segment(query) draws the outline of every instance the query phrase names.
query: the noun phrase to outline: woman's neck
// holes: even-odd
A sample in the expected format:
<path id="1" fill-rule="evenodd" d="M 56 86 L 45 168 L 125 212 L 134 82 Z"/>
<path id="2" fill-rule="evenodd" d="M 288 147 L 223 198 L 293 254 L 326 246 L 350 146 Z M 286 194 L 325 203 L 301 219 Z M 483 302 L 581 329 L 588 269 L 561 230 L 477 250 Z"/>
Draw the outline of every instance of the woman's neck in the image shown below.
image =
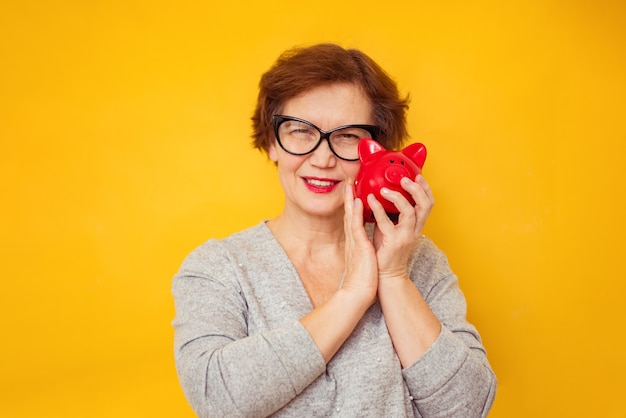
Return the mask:
<path id="1" fill-rule="evenodd" d="M 283 214 L 267 222 L 267 226 L 280 244 L 294 266 L 313 307 L 319 306 L 328 300 L 336 291 L 340 287 L 345 267 L 345 238 L 342 218 L 339 222 L 304 220 L 295 220 Z"/>
<path id="2" fill-rule="evenodd" d="M 307 255 L 312 256 L 320 251 L 332 251 L 343 250 L 345 239 L 343 222 L 343 218 L 325 218 L 321 219 L 296 217 L 283 212 L 277 217 L 268 221 L 267 226 L 281 245 L 293 255 L 298 254 L 301 256 Z"/>

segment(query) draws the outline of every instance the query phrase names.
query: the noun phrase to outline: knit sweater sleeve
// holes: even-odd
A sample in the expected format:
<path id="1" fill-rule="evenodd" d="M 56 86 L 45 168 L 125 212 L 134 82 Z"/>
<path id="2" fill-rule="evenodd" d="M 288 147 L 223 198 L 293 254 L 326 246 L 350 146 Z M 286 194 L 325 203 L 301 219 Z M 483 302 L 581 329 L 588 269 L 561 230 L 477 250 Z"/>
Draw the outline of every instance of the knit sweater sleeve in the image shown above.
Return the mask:
<path id="1" fill-rule="evenodd" d="M 175 330 L 175 360 L 180 382 L 187 399 L 198 416 L 267 416 L 278 410 L 299 394 L 325 370 L 325 362 L 307 331 L 297 320 L 291 320 L 275 328 L 248 335 L 248 305 L 237 283 L 237 267 L 217 241 L 212 241 L 190 255 L 185 261 L 173 282 L 176 316 L 173 323 Z"/>
<path id="2" fill-rule="evenodd" d="M 431 241 L 426 239 L 419 248 L 411 269 L 413 279 L 431 308 L 442 324 L 442 329 L 438 338 L 430 348 L 417 362 L 403 370 L 404 377 L 412 397 L 416 415 L 426 417 L 486 417 L 494 400 L 497 384 L 495 375 L 488 361 L 480 336 L 474 326 L 466 321 L 466 302 L 455 275 L 451 271 L 446 257 Z"/>

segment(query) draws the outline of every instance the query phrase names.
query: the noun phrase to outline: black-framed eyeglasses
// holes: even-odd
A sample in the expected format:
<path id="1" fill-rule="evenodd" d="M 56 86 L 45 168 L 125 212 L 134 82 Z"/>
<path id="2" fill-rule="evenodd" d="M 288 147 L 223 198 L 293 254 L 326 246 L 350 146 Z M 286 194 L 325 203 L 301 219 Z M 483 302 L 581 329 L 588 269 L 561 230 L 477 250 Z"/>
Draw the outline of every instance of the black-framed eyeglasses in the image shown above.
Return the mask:
<path id="1" fill-rule="evenodd" d="M 358 141 L 363 138 L 378 139 L 381 130 L 378 126 L 362 124 L 345 125 L 326 131 L 322 130 L 310 122 L 299 118 L 283 115 L 276 115 L 272 117 L 275 136 L 279 144 L 284 151 L 293 155 L 305 155 L 314 152 L 325 138 L 328 142 L 329 147 L 335 156 L 346 161 L 358 161 Z"/>

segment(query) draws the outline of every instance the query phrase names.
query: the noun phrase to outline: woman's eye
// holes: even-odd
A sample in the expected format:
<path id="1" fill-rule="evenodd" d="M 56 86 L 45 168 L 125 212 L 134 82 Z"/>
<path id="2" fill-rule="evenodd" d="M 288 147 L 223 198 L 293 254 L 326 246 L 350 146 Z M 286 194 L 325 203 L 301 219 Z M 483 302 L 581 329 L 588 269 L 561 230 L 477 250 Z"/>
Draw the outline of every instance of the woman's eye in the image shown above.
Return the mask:
<path id="1" fill-rule="evenodd" d="M 297 129 L 293 129 L 290 133 L 293 135 L 304 136 L 313 135 L 313 131 L 312 129 L 304 128 L 299 128 Z"/>
<path id="2" fill-rule="evenodd" d="M 350 131 L 338 131 L 340 132 L 336 132 L 334 136 L 337 140 L 348 141 L 355 141 L 359 140 L 362 136 L 361 137 L 360 132 Z"/>
<path id="3" fill-rule="evenodd" d="M 351 133 L 341 133 L 340 136 L 341 138 L 348 139 L 360 139 L 358 135 Z"/>

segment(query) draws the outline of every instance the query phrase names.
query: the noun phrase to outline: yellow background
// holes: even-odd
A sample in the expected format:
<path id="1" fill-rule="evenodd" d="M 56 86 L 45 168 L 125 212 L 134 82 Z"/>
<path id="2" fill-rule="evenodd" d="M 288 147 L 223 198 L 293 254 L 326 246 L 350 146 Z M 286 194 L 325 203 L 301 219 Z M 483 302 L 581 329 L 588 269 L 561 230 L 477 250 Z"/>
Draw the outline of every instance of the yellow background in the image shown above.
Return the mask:
<path id="1" fill-rule="evenodd" d="M 221 237 L 277 214 L 283 203 L 273 165 L 249 146 L 250 121 L 259 78 L 282 50 L 296 44 L 331 41 L 363 49 L 386 68 L 413 99 L 409 117 L 412 140 L 424 142 L 430 150 L 424 171 L 438 200 L 426 231 L 447 253 L 469 301 L 469 318 L 479 327 L 500 383 L 492 417 L 626 417 L 626 355 L 624 165 L 626 149 L 626 8 L 624 1 L 348 1 L 285 2 L 101 0 L 97 1 L 1 1 L 0 6 L 0 82 L 1 274 L 0 417 L 192 417 L 179 388 L 173 364 L 171 279 L 185 255 L 209 237 Z"/>

